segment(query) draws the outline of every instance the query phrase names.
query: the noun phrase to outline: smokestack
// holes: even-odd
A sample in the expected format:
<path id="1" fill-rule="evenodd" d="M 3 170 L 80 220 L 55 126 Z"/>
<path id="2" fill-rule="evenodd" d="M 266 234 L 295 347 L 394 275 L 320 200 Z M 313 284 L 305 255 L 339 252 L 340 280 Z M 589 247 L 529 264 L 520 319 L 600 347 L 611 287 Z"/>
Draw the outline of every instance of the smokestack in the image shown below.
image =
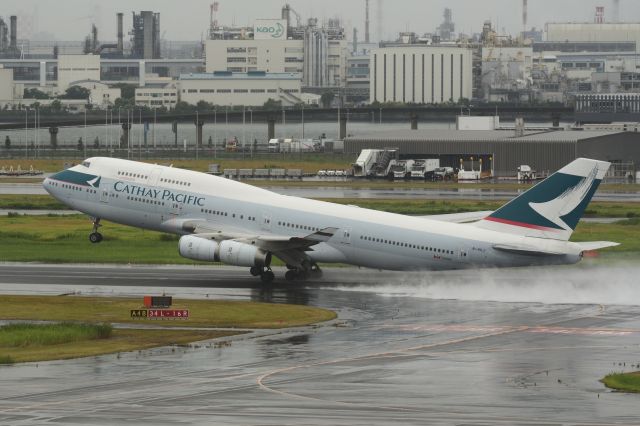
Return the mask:
<path id="1" fill-rule="evenodd" d="M 17 17 L 16 15 L 12 15 L 11 17 L 10 15 L 10 46 L 9 46 L 11 50 L 16 51 L 17 49 Z"/>
<path id="2" fill-rule="evenodd" d="M 522 12 L 523 30 L 526 31 L 527 31 L 528 11 L 528 0 L 522 0 L 522 6 L 523 8 Z"/>
<path id="3" fill-rule="evenodd" d="M 612 20 L 615 24 L 616 23 L 620 22 L 620 0 L 613 0 L 613 7 Z"/>
<path id="4" fill-rule="evenodd" d="M 118 52 L 122 53 L 123 51 L 123 13 L 117 13 L 117 48 Z"/>
<path id="5" fill-rule="evenodd" d="M 369 1 L 371 0 L 365 0 L 365 43 L 370 43 L 370 7 Z"/>

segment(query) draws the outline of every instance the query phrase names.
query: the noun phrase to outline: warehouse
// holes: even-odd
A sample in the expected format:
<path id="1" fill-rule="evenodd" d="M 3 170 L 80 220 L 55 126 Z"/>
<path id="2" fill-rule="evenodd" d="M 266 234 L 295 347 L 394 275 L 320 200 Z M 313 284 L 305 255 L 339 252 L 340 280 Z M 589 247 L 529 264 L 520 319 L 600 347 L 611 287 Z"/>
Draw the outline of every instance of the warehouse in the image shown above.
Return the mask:
<path id="1" fill-rule="evenodd" d="M 640 134 L 635 132 L 587 131 L 570 131 L 526 132 L 521 136 L 516 136 L 514 131 L 501 130 L 491 131 L 474 131 L 440 130 L 408 130 L 381 132 L 344 139 L 344 152 L 356 155 L 363 149 L 397 148 L 401 158 L 440 158 L 442 166 L 459 167 L 462 159 L 467 167 L 471 160 L 477 163 L 482 160 L 483 170 L 492 170 L 495 177 L 513 176 L 520 165 L 528 165 L 543 173 L 547 172 L 551 173 L 577 158 L 585 157 L 626 164 L 626 171 L 630 167 L 635 170 L 640 162 Z"/>

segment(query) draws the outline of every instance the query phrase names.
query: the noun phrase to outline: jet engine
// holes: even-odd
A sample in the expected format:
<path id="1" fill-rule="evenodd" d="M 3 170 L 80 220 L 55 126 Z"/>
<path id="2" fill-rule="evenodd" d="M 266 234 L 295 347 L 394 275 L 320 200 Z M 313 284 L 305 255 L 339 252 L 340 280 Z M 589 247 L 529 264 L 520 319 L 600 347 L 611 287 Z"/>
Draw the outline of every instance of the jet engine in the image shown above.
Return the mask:
<path id="1" fill-rule="evenodd" d="M 190 235 L 180 237 L 179 244 L 179 254 L 183 257 L 194 260 L 212 262 L 219 261 L 218 252 L 219 254 L 219 244 L 215 241 Z"/>
<path id="2" fill-rule="evenodd" d="M 256 267 L 269 267 L 271 262 L 271 254 L 262 250 L 255 246 L 230 240 L 225 240 L 220 243 L 219 252 L 220 261 L 226 264 L 237 266 Z"/>
<path id="3" fill-rule="evenodd" d="M 252 245 L 230 240 L 226 240 L 219 243 L 215 241 L 191 235 L 180 237 L 179 244 L 179 252 L 181 256 L 190 259 L 200 261 L 214 262 L 219 261 L 226 264 L 236 266 L 256 267 L 260 268 L 265 267 L 269 267 L 271 262 L 271 254 L 260 249 Z"/>

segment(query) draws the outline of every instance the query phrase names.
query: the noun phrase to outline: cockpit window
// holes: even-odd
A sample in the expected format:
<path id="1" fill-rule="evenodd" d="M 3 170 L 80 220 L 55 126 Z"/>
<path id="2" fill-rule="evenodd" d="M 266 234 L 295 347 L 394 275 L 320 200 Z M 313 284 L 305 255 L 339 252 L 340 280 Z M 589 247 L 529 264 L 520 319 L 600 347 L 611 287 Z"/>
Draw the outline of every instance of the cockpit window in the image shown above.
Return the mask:
<path id="1" fill-rule="evenodd" d="M 88 161 L 83 161 L 82 164 L 84 166 L 88 168 L 89 168 L 91 163 Z"/>

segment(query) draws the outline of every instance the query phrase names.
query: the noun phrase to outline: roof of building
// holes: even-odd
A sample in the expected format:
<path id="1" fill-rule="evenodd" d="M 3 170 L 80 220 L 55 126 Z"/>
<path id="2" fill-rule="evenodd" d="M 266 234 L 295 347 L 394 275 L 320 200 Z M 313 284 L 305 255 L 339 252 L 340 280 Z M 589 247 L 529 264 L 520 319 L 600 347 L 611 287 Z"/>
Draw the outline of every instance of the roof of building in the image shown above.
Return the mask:
<path id="1" fill-rule="evenodd" d="M 212 73 L 198 73 L 180 74 L 180 80 L 251 80 L 255 79 L 266 80 L 301 80 L 301 73 L 290 73 L 292 72 L 278 73 L 274 72 L 270 73 L 259 71 L 250 71 L 246 73 L 223 71 L 215 71 Z"/>
<path id="2" fill-rule="evenodd" d="M 490 131 L 434 129 L 412 130 L 381 131 L 350 137 L 346 140 L 355 141 L 377 141 L 381 140 L 391 142 L 414 141 L 437 142 L 441 141 L 462 142 L 488 142 L 511 141 L 569 142 L 573 142 L 616 134 L 621 132 L 613 131 L 538 131 L 526 131 L 524 136 L 516 137 L 513 130 L 490 130 Z"/>

